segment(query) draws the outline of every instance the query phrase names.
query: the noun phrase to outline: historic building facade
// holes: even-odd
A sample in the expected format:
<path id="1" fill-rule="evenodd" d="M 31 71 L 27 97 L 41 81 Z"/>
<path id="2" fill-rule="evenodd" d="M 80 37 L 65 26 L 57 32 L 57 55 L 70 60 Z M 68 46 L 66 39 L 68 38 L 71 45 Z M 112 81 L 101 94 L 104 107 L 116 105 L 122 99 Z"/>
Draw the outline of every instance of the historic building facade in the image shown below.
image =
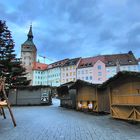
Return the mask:
<path id="1" fill-rule="evenodd" d="M 32 81 L 33 77 L 32 72 L 33 62 L 36 62 L 37 50 L 37 49 L 33 41 L 33 38 L 32 27 L 31 25 L 28 33 L 27 38 L 27 39 L 21 46 L 21 57 L 23 66 L 26 68 L 27 75 L 27 79 L 30 80 L 31 80 L 31 85 L 32 83 Z"/>
<path id="2" fill-rule="evenodd" d="M 62 84 L 72 81 L 76 81 L 77 68 L 80 62 L 81 58 L 76 58 L 72 59 L 69 59 L 63 66 L 62 68 L 61 66 L 61 84 Z"/>
<path id="3" fill-rule="evenodd" d="M 67 59 L 63 59 L 65 60 L 58 61 L 49 65 L 48 64 L 48 69 L 46 70 L 47 74 L 47 77 L 48 85 L 55 86 L 60 86 L 61 84 L 61 67 L 63 67 L 63 65 L 69 60 Z"/>
<path id="4" fill-rule="evenodd" d="M 135 57 L 133 53 L 130 50 L 130 52 L 122 54 L 121 54 L 103 55 L 94 57 L 86 58 L 81 59 L 81 60 L 77 69 L 77 79 L 83 80 L 92 83 L 102 83 L 106 81 L 108 79 L 112 77 L 120 71 L 133 71 L 137 72 L 139 71 L 139 67 L 138 62 Z"/>
<path id="5" fill-rule="evenodd" d="M 117 63 L 116 65 L 117 61 L 119 63 L 119 67 L 120 71 L 133 71 L 137 72 L 139 71 L 138 62 L 134 55 L 130 50 L 128 53 L 118 54 L 108 55 L 104 55 L 105 59 L 106 71 L 106 79 L 110 79 L 108 78 L 115 76 L 113 75 L 117 74 Z"/>
<path id="6" fill-rule="evenodd" d="M 78 66 L 77 71 L 77 79 L 83 80 L 91 83 L 101 83 L 105 81 L 106 80 L 105 65 L 104 61 L 105 61 L 103 56 L 96 56 L 98 57 L 93 57 L 85 58 L 81 59 L 81 60 Z"/>
<path id="7" fill-rule="evenodd" d="M 48 83 L 47 74 L 48 74 L 46 70 L 48 66 L 49 65 L 41 63 L 35 62 L 33 64 L 32 73 L 33 77 L 32 75 L 32 85 L 48 85 Z"/>
<path id="8" fill-rule="evenodd" d="M 93 57 L 85 58 L 78 57 L 80 58 L 67 59 L 61 60 L 48 65 L 46 64 L 36 62 L 37 53 L 37 49 L 33 41 L 33 39 L 32 26 L 31 25 L 29 31 L 27 35 L 27 39 L 21 46 L 21 57 L 23 66 L 26 68 L 27 75 L 27 79 L 31 81 L 31 85 L 44 85 L 59 86 L 62 84 L 73 81 L 74 82 L 78 79 L 86 81 L 91 83 L 100 84 L 104 82 L 108 79 L 112 77 L 120 71 L 136 71 L 136 72 L 140 71 L 140 60 L 135 58 L 135 57 L 131 50 L 130 52 L 121 54 L 103 55 Z"/>

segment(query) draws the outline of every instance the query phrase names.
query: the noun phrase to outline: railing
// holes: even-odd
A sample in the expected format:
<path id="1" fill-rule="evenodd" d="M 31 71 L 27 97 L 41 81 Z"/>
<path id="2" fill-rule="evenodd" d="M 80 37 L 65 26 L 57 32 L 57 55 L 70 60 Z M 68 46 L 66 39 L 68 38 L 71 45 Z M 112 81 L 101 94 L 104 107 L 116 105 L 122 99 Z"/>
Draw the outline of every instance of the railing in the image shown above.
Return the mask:
<path id="1" fill-rule="evenodd" d="M 140 94 L 132 94 L 130 95 L 114 95 L 111 97 L 112 103 L 112 104 L 119 105 L 139 105 L 140 107 Z"/>

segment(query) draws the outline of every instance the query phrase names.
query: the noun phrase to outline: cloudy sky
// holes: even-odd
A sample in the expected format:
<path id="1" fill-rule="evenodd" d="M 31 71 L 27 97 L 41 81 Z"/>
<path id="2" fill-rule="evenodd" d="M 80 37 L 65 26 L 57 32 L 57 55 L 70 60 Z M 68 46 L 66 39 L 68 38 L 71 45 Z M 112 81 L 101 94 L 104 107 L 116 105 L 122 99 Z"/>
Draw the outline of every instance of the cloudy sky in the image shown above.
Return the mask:
<path id="1" fill-rule="evenodd" d="M 15 42 L 15 47 L 17 55 L 20 56 L 20 50 L 21 44 L 27 39 L 27 35 L 31 22 L 33 27 L 34 41 L 37 47 L 39 55 L 43 55 L 52 60 L 59 60 L 64 58 L 83 57 L 93 56 L 103 54 L 121 53 L 125 53 L 132 50 L 136 57 L 140 57 L 140 0 L 4 0 L 0 2 L 0 16 L 2 20 L 6 20 L 8 26 L 12 33 L 13 38 Z"/>

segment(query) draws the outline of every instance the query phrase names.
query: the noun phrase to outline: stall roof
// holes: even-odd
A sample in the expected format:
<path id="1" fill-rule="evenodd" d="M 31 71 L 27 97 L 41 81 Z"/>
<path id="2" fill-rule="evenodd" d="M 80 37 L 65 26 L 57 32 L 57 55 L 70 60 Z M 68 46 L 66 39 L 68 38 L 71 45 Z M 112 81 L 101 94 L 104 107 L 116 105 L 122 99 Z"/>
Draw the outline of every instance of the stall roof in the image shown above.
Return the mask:
<path id="1" fill-rule="evenodd" d="M 107 86 L 116 80 L 120 79 L 119 80 L 126 78 L 130 77 L 128 78 L 132 77 L 130 78 L 134 77 L 132 78 L 140 78 L 140 72 L 136 72 L 126 71 L 122 71 L 120 72 L 119 72 L 115 75 L 109 79 L 101 85 L 98 87 L 102 88 Z"/>
<path id="2" fill-rule="evenodd" d="M 17 87 L 17 89 L 21 89 L 25 90 L 23 89 L 27 90 L 26 89 L 30 90 L 34 90 L 42 88 L 51 88 L 52 89 L 56 87 L 52 87 L 49 85 L 37 85 L 35 86 L 21 86 Z"/>
<path id="3" fill-rule="evenodd" d="M 70 85 L 74 83 L 75 82 L 72 81 L 65 83 L 59 86 L 65 86 Z"/>
<path id="4" fill-rule="evenodd" d="M 69 82 L 68 82 L 59 86 L 59 87 L 56 88 L 60 90 L 67 89 L 73 84 L 75 83 L 71 81 Z"/>
<path id="5" fill-rule="evenodd" d="M 73 83 L 71 87 L 70 85 L 70 89 L 75 89 L 79 87 L 88 86 L 94 87 L 100 85 L 98 84 L 94 84 L 81 80 L 77 80 L 74 84 Z"/>

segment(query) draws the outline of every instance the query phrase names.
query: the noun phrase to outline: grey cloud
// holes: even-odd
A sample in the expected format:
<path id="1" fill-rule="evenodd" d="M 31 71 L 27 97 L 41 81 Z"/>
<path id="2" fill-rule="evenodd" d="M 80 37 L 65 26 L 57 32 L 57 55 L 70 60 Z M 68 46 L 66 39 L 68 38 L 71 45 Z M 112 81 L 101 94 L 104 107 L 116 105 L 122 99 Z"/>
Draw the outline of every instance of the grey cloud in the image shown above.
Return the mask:
<path id="1" fill-rule="evenodd" d="M 138 2 L 135 0 L 134 4 L 131 0 L 125 0 L 127 1 L 123 6 L 119 0 L 120 4 L 116 5 L 112 2 L 114 7 L 109 7 L 110 1 L 103 0 L 99 1 L 95 0 L 21 0 L 13 11 L 7 13 L 7 7 L 1 4 L 0 16 L 5 18 L 10 21 L 19 26 L 24 27 L 31 21 L 39 23 L 35 28 L 33 24 L 34 40 L 38 48 L 39 53 L 42 53 L 50 57 L 57 58 L 73 57 L 91 55 L 92 56 L 97 53 L 113 53 L 120 52 L 120 50 L 125 51 L 134 50 L 135 52 L 137 51 L 140 53 L 138 49 L 139 43 L 140 26 L 135 23 L 140 21 L 140 17 L 138 12 L 136 10 L 140 6 L 137 6 Z M 20 44 L 24 42 L 18 42 L 19 38 L 13 39 Z M 133 28 L 129 26 L 133 24 Z"/>
<path id="2" fill-rule="evenodd" d="M 140 40 L 140 22 L 138 23 L 133 25 L 130 29 L 127 34 L 128 39 L 131 40 L 138 40 L 136 39 Z"/>
<path id="3" fill-rule="evenodd" d="M 63 0 L 56 1 L 58 0 L 50 0 L 52 1 L 46 0 L 35 0 L 37 1 L 32 0 L 28 1 L 29 0 L 24 0 L 18 7 L 17 11 L 19 16 L 17 20 L 17 22 L 21 22 L 20 23 L 27 21 L 25 20 L 36 20 L 42 18 L 44 18 L 46 21 L 50 19 L 64 20 L 67 20 L 73 24 L 81 23 L 81 24 L 94 26 L 95 25 L 99 25 L 100 22 L 101 24 L 101 19 L 102 15 L 98 8 L 98 2 L 97 4 L 96 0 L 73 0 L 69 1 Z"/>
<path id="4" fill-rule="evenodd" d="M 140 48 L 139 50 L 140 46 L 140 24 L 134 24 L 126 33 L 124 37 L 119 39 L 116 43 L 115 46 L 117 51 L 118 50 L 127 51 L 131 50 L 137 55 L 135 56 L 139 56 L 140 52 Z"/>
<path id="5" fill-rule="evenodd" d="M 118 37 L 116 36 L 115 36 L 113 32 L 110 30 L 104 29 L 106 30 L 102 30 L 99 35 L 99 41 L 102 41 L 100 42 L 105 41 L 111 41 L 116 39 Z"/>
<path id="6" fill-rule="evenodd" d="M 47 40 L 45 39 L 41 40 L 41 42 L 40 46 L 41 46 L 43 47 L 39 47 L 39 52 L 40 54 L 44 52 L 45 50 L 46 54 L 44 54 L 50 58 L 59 59 L 60 59 L 68 57 L 75 57 L 75 55 L 77 56 L 81 56 L 80 52 L 81 54 L 83 49 L 82 46 L 83 48 L 82 44 L 83 40 L 81 39 L 77 39 L 79 38 L 75 39 L 74 36 L 72 39 L 71 37 L 68 41 L 64 42 L 66 41 L 56 40 L 58 39 L 54 40 L 50 40 L 52 39 Z"/>

